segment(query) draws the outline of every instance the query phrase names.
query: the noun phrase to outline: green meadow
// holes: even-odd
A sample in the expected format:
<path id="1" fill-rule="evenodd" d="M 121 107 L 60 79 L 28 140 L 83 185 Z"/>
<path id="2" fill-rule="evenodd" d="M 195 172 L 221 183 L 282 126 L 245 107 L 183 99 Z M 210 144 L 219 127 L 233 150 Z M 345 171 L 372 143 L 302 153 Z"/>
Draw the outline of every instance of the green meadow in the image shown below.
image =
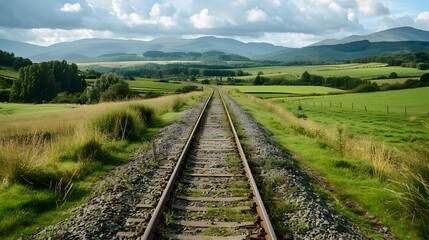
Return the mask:
<path id="1" fill-rule="evenodd" d="M 161 82 L 157 79 L 141 78 L 135 78 L 135 80 L 128 80 L 126 81 L 129 85 L 131 89 L 135 91 L 140 93 L 153 92 L 169 93 L 174 92 L 178 89 L 182 88 L 183 85 L 178 82 Z"/>
<path id="2" fill-rule="evenodd" d="M 355 133 L 367 136 L 375 140 L 398 145 L 413 145 L 414 142 L 429 141 L 429 99 L 425 96 L 429 96 L 429 87 L 422 88 L 354 94 L 352 94 L 282 98 L 270 99 L 296 115 L 304 116 L 318 123 L 329 126 L 343 126 Z"/>
<path id="3" fill-rule="evenodd" d="M 412 68 L 392 67 L 382 63 L 370 63 L 366 64 L 351 64 L 329 65 L 305 66 L 271 66 L 267 67 L 245 68 L 241 70 L 252 74 L 251 76 L 239 77 L 240 79 L 253 80 L 258 73 L 262 71 L 264 77 L 273 78 L 278 78 L 283 77 L 289 80 L 295 80 L 300 78 L 301 74 L 305 71 L 307 71 L 311 74 L 327 77 L 349 76 L 351 77 L 364 79 L 373 79 L 382 76 L 388 76 L 392 72 L 396 72 L 400 78 L 419 77 L 425 73 L 429 72 L 429 70 L 423 71 Z"/>
<path id="4" fill-rule="evenodd" d="M 225 86 L 226 88 L 233 89 L 237 89 L 242 92 L 254 94 L 264 93 L 267 94 L 318 94 L 339 93 L 344 92 L 343 90 L 332 88 L 320 86 Z"/>

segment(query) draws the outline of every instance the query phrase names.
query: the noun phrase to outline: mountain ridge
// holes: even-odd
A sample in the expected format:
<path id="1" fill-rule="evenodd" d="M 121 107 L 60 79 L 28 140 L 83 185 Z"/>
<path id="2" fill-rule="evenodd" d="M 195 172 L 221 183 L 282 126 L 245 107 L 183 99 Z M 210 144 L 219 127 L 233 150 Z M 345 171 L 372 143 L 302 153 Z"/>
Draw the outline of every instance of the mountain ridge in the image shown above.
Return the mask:
<path id="1" fill-rule="evenodd" d="M 0 49 L 37 61 L 58 60 L 86 60 L 100 56 L 115 53 L 142 54 L 147 51 L 180 52 L 205 52 L 213 50 L 220 51 L 231 54 L 235 54 L 250 58 L 258 55 L 276 52 L 277 51 L 287 49 L 286 47 L 277 46 L 267 43 L 246 43 L 233 39 L 208 36 L 192 39 L 170 38 L 161 38 L 148 41 L 134 40 L 110 39 L 102 39 L 98 38 L 88 39 L 83 39 L 70 42 L 64 42 L 58 43 L 45 47 L 31 44 L 8 40 L 0 40 Z M 19 50 L 25 46 L 25 51 Z"/>
<path id="2" fill-rule="evenodd" d="M 340 39 L 326 39 L 308 46 L 309 47 L 327 45 L 334 45 L 347 43 L 365 40 L 372 42 L 392 42 L 415 41 L 429 41 L 429 31 L 426 31 L 407 26 L 404 27 L 392 28 L 365 35 L 351 35 L 347 37 Z"/>

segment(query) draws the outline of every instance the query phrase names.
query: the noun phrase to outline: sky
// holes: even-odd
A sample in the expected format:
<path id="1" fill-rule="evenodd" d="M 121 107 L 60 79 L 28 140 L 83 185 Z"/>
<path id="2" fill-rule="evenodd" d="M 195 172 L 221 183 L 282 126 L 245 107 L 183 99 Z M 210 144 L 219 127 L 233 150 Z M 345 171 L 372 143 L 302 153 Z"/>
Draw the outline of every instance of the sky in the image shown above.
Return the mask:
<path id="1" fill-rule="evenodd" d="M 0 38 L 31 43 L 45 46 L 64 41 L 73 41 L 85 38 L 104 38 L 150 40 L 161 37 L 194 38 L 206 35 L 231 38 L 246 42 L 266 42 L 281 46 L 294 47 L 302 47 L 329 38 L 341 38 L 354 34 L 361 35 L 396 27 L 409 26 L 429 31 L 429 0 L 261 0 L 69 0 L 0 0 Z"/>

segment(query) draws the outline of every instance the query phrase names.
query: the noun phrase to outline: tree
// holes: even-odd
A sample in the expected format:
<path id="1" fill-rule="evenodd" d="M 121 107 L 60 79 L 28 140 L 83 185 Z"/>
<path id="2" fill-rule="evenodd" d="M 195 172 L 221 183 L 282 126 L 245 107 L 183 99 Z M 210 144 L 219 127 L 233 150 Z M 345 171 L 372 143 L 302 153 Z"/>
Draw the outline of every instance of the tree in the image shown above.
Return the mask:
<path id="1" fill-rule="evenodd" d="M 124 82 L 123 77 L 119 75 L 112 73 L 107 73 L 109 74 L 104 74 L 98 79 L 94 82 L 93 86 L 91 86 L 87 92 L 88 103 L 96 103 L 100 101 L 100 100 L 105 101 L 113 101 L 123 99 L 131 95 L 131 90 L 128 84 Z"/>
<path id="2" fill-rule="evenodd" d="M 311 75 L 307 72 L 309 71 L 305 71 L 301 76 L 301 81 L 305 82 L 309 82 L 311 77 Z"/>
<path id="3" fill-rule="evenodd" d="M 389 78 L 392 79 L 398 78 L 398 76 L 396 72 L 392 72 L 389 74 Z"/>
<path id="4" fill-rule="evenodd" d="M 114 101 L 124 99 L 130 97 L 132 94 L 131 90 L 126 82 L 122 81 L 119 82 L 114 84 L 109 87 L 106 91 L 101 94 L 101 101 Z"/>
<path id="5" fill-rule="evenodd" d="M 421 83 L 426 86 L 428 86 L 429 84 L 429 73 L 426 73 L 422 75 L 420 79 Z"/>
<path id="6" fill-rule="evenodd" d="M 19 78 L 13 84 L 11 90 L 11 101 L 18 102 L 27 102 L 38 103 L 47 102 L 53 99 L 56 95 L 58 91 L 55 83 L 54 78 L 53 72 L 48 63 L 43 62 L 41 63 L 33 64 L 30 66 L 25 67 L 20 69 L 19 74 Z"/>

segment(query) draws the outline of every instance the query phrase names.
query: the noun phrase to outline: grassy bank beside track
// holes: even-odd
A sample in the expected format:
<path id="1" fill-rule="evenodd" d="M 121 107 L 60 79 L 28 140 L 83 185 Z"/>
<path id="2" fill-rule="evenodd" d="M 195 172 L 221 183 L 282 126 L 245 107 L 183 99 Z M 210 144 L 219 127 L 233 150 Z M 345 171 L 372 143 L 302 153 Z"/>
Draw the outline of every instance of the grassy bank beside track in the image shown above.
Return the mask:
<path id="1" fill-rule="evenodd" d="M 229 91 L 234 100 L 242 106 L 245 111 L 253 116 L 257 122 L 261 124 L 274 134 L 274 138 L 286 149 L 295 155 L 299 163 L 309 167 L 317 173 L 315 177 L 320 180 L 313 187 L 331 200 L 334 207 L 343 214 L 351 219 L 368 232 L 368 236 L 372 238 L 382 238 L 371 230 L 381 224 L 376 219 L 391 228 L 394 235 L 400 239 L 424 239 L 428 221 L 426 213 L 428 178 L 424 175 L 429 168 L 427 164 L 427 146 L 424 141 L 416 141 L 413 148 L 409 148 L 408 142 L 398 143 L 394 146 L 381 140 L 372 139 L 370 133 L 366 134 L 354 132 L 354 128 L 348 129 L 345 124 L 340 125 L 334 120 L 329 124 L 313 121 L 310 115 L 305 119 L 287 110 L 286 103 L 276 103 L 233 91 Z M 422 194 L 416 193 L 419 187 L 423 186 Z M 385 116 L 385 124 L 390 125 L 389 118 Z M 294 108 L 299 107 L 295 103 Z"/>
<path id="2" fill-rule="evenodd" d="M 205 93 L 201 92 L 193 92 L 188 94 L 168 96 L 154 99 L 132 101 L 68 107 L 51 112 L 44 111 L 44 105 L 33 105 L 33 113 L 21 114 L 0 115 L 0 177 L 2 181 L 0 188 L 0 239 L 16 239 L 20 236 L 34 233 L 35 229 L 56 223 L 64 219 L 71 214 L 70 210 L 86 201 L 91 194 L 91 184 L 99 179 L 116 166 L 131 161 L 127 156 L 138 147 L 151 146 L 147 141 L 163 127 L 175 120 L 180 112 L 194 105 Z"/>

